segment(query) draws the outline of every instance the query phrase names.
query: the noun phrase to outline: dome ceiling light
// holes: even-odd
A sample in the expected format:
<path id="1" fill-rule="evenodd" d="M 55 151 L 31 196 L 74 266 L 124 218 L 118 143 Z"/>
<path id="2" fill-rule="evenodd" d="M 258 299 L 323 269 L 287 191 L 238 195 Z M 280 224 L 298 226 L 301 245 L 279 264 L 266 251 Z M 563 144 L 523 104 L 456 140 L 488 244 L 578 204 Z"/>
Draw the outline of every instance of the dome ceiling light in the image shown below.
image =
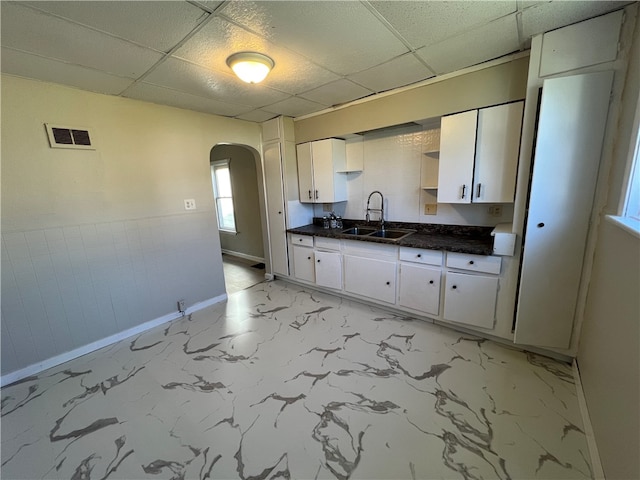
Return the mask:
<path id="1" fill-rule="evenodd" d="M 240 79 L 247 83 L 259 83 L 266 77 L 275 64 L 271 58 L 265 55 L 255 52 L 240 52 L 232 55 L 227 58 L 226 63 Z"/>

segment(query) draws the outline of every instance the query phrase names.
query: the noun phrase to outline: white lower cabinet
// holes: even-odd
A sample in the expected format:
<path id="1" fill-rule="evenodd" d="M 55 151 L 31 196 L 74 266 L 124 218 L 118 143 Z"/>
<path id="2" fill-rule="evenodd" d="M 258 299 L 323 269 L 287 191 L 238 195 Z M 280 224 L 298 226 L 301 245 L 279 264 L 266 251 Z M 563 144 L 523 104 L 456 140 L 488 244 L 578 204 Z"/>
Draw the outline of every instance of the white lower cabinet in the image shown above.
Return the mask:
<path id="1" fill-rule="evenodd" d="M 298 279 L 310 282 L 315 282 L 314 256 L 314 252 L 312 248 L 303 246 L 294 245 L 292 249 L 293 250 L 294 270 L 294 276 Z"/>
<path id="2" fill-rule="evenodd" d="M 344 255 L 344 290 L 348 292 L 368 297 L 392 304 L 396 303 L 396 261 L 379 260 L 351 255 Z"/>
<path id="3" fill-rule="evenodd" d="M 342 290 L 342 256 L 341 252 L 332 252 L 316 250 L 314 253 L 315 257 L 315 281 L 317 285 L 334 289 Z"/>
<path id="4" fill-rule="evenodd" d="M 493 328 L 495 315 L 498 286 L 498 277 L 454 272 L 448 271 L 446 275 L 443 319 L 451 321 L 484 328 Z"/>
<path id="5" fill-rule="evenodd" d="M 398 305 L 415 310 L 436 316 L 439 314 L 440 298 L 441 268 L 428 267 L 404 263 L 399 263 L 399 292 Z"/>

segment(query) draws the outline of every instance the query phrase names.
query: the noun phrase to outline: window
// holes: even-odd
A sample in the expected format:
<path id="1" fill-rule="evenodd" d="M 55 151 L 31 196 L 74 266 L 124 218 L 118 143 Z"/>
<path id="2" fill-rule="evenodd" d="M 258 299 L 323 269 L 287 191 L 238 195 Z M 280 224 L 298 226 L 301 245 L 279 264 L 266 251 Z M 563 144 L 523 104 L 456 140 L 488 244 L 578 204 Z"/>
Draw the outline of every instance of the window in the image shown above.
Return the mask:
<path id="1" fill-rule="evenodd" d="M 628 167 L 626 190 L 619 209 L 621 216 L 612 216 L 608 218 L 626 230 L 640 238 L 640 132 L 640 97 L 636 107 L 635 119 L 631 137 L 632 137 L 629 148 Z"/>
<path id="2" fill-rule="evenodd" d="M 236 227 L 230 171 L 229 164 L 229 159 L 218 161 L 211 163 L 211 170 L 214 196 L 216 205 L 219 229 L 223 231 L 236 233 Z"/>

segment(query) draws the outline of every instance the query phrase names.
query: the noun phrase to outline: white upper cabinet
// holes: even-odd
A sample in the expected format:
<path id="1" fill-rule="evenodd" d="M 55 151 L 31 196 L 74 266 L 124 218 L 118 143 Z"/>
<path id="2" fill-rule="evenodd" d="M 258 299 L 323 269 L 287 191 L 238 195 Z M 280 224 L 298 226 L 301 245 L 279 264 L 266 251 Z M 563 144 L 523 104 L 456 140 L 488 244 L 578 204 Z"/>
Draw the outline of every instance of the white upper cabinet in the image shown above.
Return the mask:
<path id="1" fill-rule="evenodd" d="M 438 187 L 438 203 L 509 203 L 514 201 L 515 187 L 523 110 L 523 102 L 521 101 L 442 117 Z"/>
<path id="2" fill-rule="evenodd" d="M 509 203 L 514 201 L 518 158 L 522 123 L 524 102 L 520 101 L 479 110 L 474 175 L 474 186 L 472 194 L 472 201 L 478 203 Z"/>
<path id="3" fill-rule="evenodd" d="M 473 169 L 475 154 L 475 144 L 478 114 L 477 109 L 459 114 L 442 117 L 441 125 L 440 154 L 438 181 L 438 193 L 437 198 L 439 203 L 470 203 L 470 197 L 473 178 Z"/>
<path id="4" fill-rule="evenodd" d="M 298 181 L 299 181 L 300 201 L 304 203 L 332 203 L 347 200 L 346 177 L 337 173 L 339 171 L 344 171 L 346 167 L 346 152 L 345 141 L 340 139 L 326 139 L 318 141 L 309 142 L 297 145 Z"/>

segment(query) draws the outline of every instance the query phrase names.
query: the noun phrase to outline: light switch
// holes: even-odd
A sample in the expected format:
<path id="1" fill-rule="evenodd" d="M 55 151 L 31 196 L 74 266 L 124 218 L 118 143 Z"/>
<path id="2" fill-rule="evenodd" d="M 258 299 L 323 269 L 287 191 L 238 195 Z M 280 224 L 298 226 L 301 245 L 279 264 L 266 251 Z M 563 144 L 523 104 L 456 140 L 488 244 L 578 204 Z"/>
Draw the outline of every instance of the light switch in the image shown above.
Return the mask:
<path id="1" fill-rule="evenodd" d="M 196 204 L 194 199 L 184 199 L 184 206 L 185 210 L 195 210 L 196 208 Z"/>

